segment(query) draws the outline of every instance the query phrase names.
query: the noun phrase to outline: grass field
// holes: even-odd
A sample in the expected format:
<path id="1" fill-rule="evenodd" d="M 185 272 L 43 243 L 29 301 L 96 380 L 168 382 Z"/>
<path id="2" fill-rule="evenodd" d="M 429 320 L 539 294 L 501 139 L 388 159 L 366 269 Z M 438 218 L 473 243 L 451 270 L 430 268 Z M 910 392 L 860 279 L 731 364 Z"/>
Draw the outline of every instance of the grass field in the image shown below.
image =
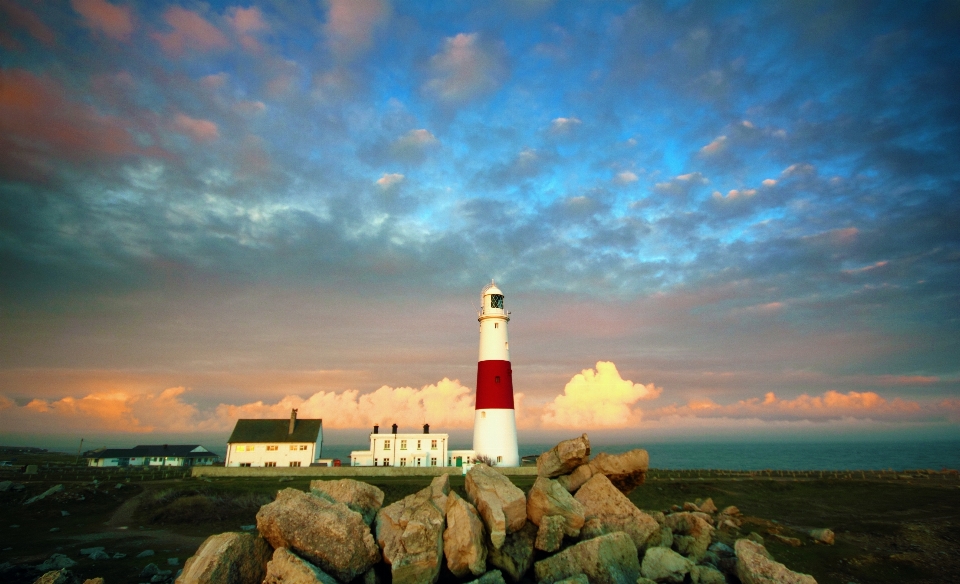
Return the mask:
<path id="1" fill-rule="evenodd" d="M 960 573 L 960 482 L 955 475 L 936 473 L 845 474 L 780 476 L 693 471 L 677 472 L 651 472 L 646 483 L 629 495 L 638 508 L 662 511 L 698 498 L 712 497 L 717 506 L 737 505 L 745 517 L 740 535 L 754 531 L 763 536 L 774 557 L 793 569 L 814 575 L 819 583 L 947 582 Z M 141 569 L 150 561 L 168 569 L 167 558 L 178 558 L 180 567 L 206 536 L 254 524 L 257 510 L 281 488 L 308 489 L 310 479 L 242 478 L 207 479 L 149 476 L 103 472 L 96 486 L 83 470 L 71 467 L 72 457 L 33 454 L 33 462 L 49 466 L 36 477 L 20 475 L 0 476 L 24 484 L 24 490 L 0 493 L 3 521 L 0 525 L 0 561 L 20 566 L 2 575 L 4 582 L 32 582 L 38 573 L 23 567 L 39 563 L 56 551 L 80 562 L 73 570 L 84 578 L 104 576 L 108 583 L 135 582 Z M 369 480 L 385 492 L 386 505 L 424 487 L 430 479 L 404 477 Z M 815 545 L 805 534 L 809 528 L 828 527 L 837 532 L 835 546 Z M 94 562 L 78 554 L 82 547 L 103 546 L 110 555 L 120 552 L 127 557 Z M 64 484 L 64 491 L 26 507 L 22 502 L 56 484 Z M 797 548 L 776 541 L 771 534 L 799 538 L 805 544 Z M 513 480 L 525 492 L 533 484 L 533 477 L 518 477 Z M 451 476 L 451 486 L 463 496 L 463 476 Z M 147 548 L 157 553 L 148 559 L 134 557 Z"/>

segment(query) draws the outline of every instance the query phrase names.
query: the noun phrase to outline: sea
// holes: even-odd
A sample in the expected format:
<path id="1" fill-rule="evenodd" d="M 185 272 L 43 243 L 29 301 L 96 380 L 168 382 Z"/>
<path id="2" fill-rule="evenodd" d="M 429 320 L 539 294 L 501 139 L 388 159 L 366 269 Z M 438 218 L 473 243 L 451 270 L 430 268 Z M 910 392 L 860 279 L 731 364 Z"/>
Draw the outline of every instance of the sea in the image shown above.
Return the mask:
<path id="1" fill-rule="evenodd" d="M 871 470 L 960 469 L 960 441 L 920 441 L 898 442 L 882 441 L 878 442 L 760 442 L 649 443 L 640 445 L 618 444 L 592 446 L 593 453 L 604 452 L 615 454 L 637 448 L 644 448 L 649 452 L 651 468 L 677 470 L 699 469 L 750 470 Z M 348 463 L 350 450 L 366 450 L 369 445 L 330 445 L 324 444 L 322 458 L 338 458 Z M 536 455 L 551 448 L 554 444 L 520 444 L 520 456 Z M 457 448 L 469 448 L 469 445 L 451 445 Z"/>

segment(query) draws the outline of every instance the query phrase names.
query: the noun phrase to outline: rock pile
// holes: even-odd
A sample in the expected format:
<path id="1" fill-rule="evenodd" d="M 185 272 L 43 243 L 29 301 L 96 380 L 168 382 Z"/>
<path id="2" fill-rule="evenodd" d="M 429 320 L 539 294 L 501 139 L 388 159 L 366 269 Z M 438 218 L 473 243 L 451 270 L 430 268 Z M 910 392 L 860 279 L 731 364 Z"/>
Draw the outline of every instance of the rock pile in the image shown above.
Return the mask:
<path id="1" fill-rule="evenodd" d="M 617 455 L 600 454 L 591 460 L 587 434 L 560 443 L 537 460 L 538 477 L 527 496 L 504 475 L 483 464 L 474 465 L 464 479 L 466 498 L 450 490 L 449 475 L 437 477 L 425 488 L 383 508 L 384 493 L 373 486 L 353 480 L 312 481 L 310 493 L 285 488 L 257 514 L 257 533 L 226 533 L 209 537 L 186 563 L 176 584 L 327 584 L 352 582 L 373 584 L 387 579 L 396 584 L 431 584 L 441 579 L 476 584 L 497 584 L 511 582 L 633 584 L 665 583 L 722 584 L 816 583 L 811 576 L 795 573 L 773 559 L 759 537 L 735 539 L 741 523 L 740 511 L 731 506 L 720 511 L 712 500 L 689 502 L 666 513 L 640 511 L 626 495 L 644 481 L 649 461 L 646 451 L 636 450 Z M 833 533 L 816 532 L 812 538 L 831 542 Z"/>

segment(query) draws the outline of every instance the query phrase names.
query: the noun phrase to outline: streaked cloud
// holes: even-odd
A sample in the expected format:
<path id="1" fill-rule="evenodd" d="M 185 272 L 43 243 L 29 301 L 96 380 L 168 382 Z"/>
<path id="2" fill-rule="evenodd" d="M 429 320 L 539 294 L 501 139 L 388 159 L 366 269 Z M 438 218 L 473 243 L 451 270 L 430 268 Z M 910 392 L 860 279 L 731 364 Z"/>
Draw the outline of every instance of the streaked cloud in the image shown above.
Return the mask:
<path id="1" fill-rule="evenodd" d="M 71 0 L 71 7 L 83 17 L 85 25 L 115 40 L 128 41 L 134 30 L 134 22 L 132 8 L 128 5 L 117 5 L 104 0 Z"/>
<path id="2" fill-rule="evenodd" d="M 205 52 L 218 49 L 224 49 L 229 46 L 229 42 L 222 32 L 199 13 L 176 6 L 172 6 L 163 13 L 163 19 L 170 32 L 155 32 L 152 36 L 166 53 L 176 58 L 188 51 L 197 52 Z"/>

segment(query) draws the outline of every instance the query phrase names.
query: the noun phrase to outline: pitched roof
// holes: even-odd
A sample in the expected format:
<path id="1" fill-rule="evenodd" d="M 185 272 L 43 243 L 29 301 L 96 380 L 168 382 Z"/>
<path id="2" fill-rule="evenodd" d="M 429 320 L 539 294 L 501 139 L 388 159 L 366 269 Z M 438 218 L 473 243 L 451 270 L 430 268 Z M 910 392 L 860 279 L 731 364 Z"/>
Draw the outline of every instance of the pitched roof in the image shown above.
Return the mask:
<path id="1" fill-rule="evenodd" d="M 239 419 L 227 443 L 261 443 L 272 442 L 279 443 L 300 442 L 316 442 L 321 435 L 322 429 L 322 419 L 297 419 L 293 433 L 288 433 L 290 419 Z"/>
<path id="2" fill-rule="evenodd" d="M 200 445 L 140 445 L 127 449 L 117 448 L 89 451 L 84 454 L 84 458 L 119 458 L 162 457 L 193 458 L 214 456 L 218 458 L 220 457 Z"/>

